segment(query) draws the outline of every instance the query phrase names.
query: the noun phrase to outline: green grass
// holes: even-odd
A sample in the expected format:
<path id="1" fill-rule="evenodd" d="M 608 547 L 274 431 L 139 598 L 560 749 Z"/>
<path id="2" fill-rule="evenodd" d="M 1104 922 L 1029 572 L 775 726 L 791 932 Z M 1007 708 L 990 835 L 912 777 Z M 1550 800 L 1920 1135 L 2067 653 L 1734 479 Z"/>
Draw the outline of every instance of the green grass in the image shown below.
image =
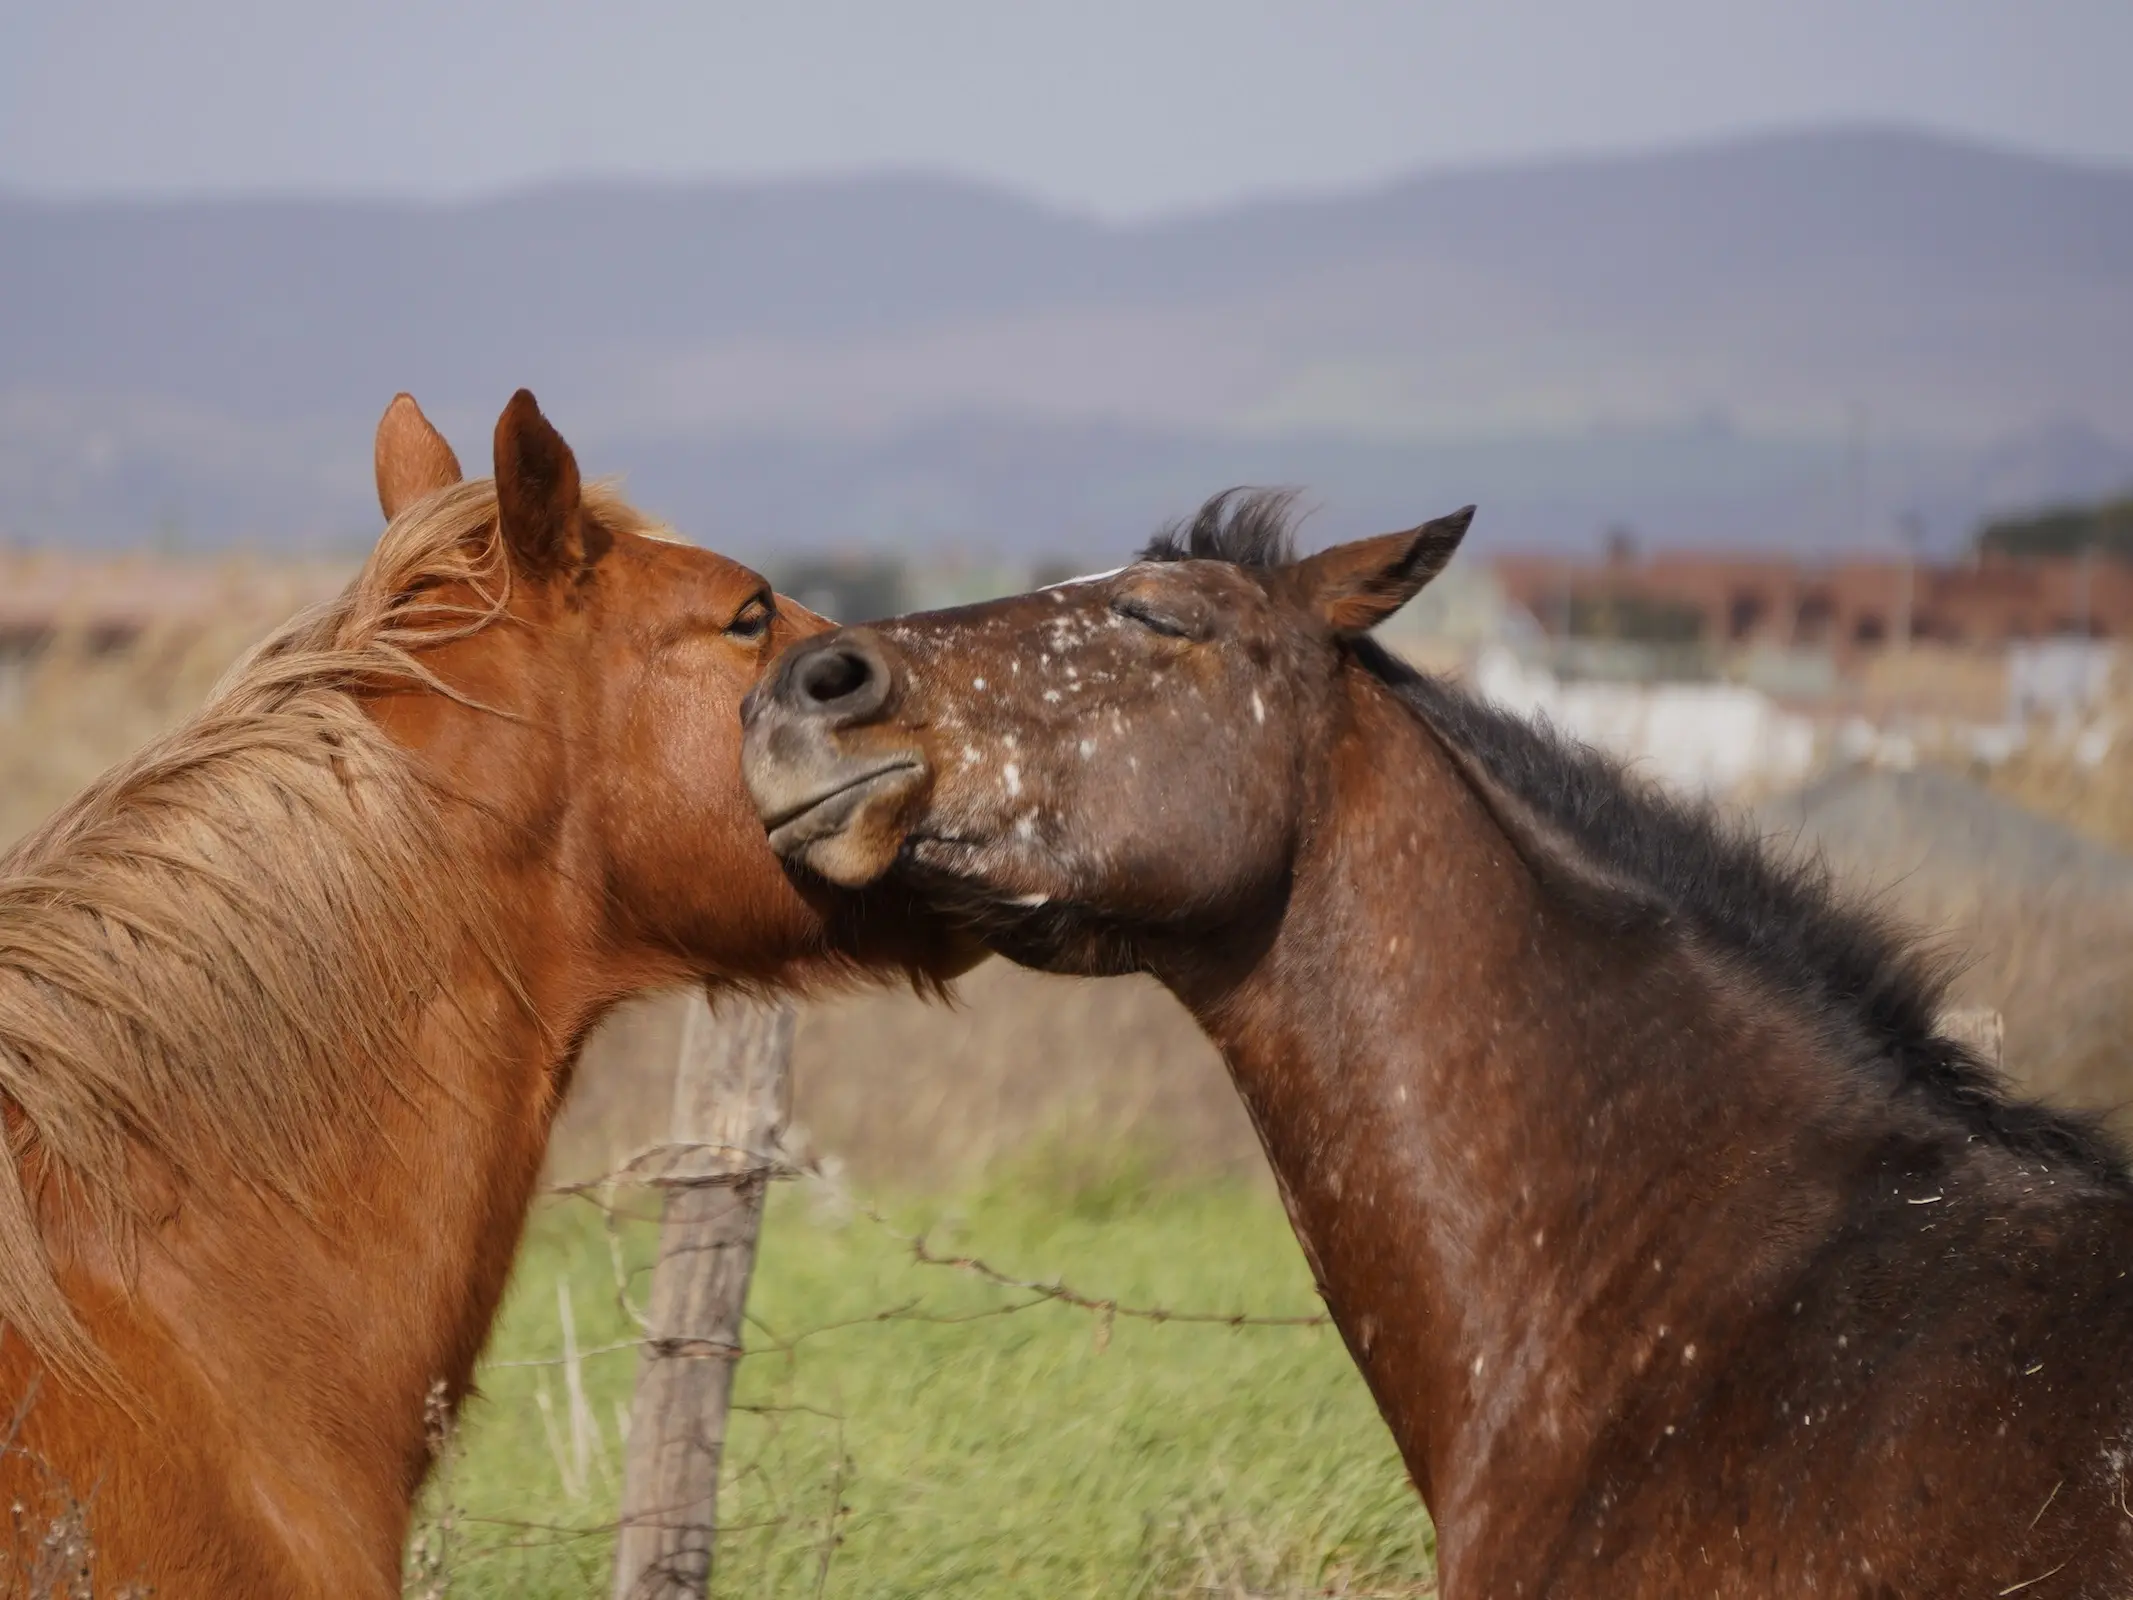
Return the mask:
<path id="1" fill-rule="evenodd" d="M 893 1233 L 863 1216 L 840 1215 L 823 1192 L 783 1187 L 772 1198 L 750 1310 L 753 1321 L 726 1463 L 714 1594 L 842 1597 L 1427 1592 L 1431 1533 L 1375 1409 L 1332 1329 L 1155 1325 L 1051 1303 L 1002 1312 L 1030 1298 L 952 1268 L 917 1263 Z M 607 1231 L 592 1206 L 556 1202 L 536 1217 L 478 1400 L 468 1408 L 450 1472 L 432 1499 L 453 1508 L 446 1569 L 453 1596 L 587 1596 L 606 1593 L 609 1542 L 591 1529 L 614 1516 L 618 1402 L 625 1405 L 637 1358 L 628 1351 L 583 1360 L 584 1390 L 600 1435 L 581 1493 L 571 1496 L 536 1397 L 545 1383 L 564 1462 L 574 1458 L 562 1370 L 502 1364 L 554 1356 L 562 1346 L 556 1282 L 568 1281 L 581 1349 L 625 1340 Z M 1058 1160 L 1033 1163 L 981 1193 L 896 1207 L 897 1224 L 1026 1279 L 1060 1279 L 1090 1295 L 1187 1310 L 1306 1316 L 1318 1307 L 1279 1207 L 1243 1186 L 1159 1187 L 1129 1170 L 1081 1172 Z M 647 1259 L 646 1230 L 624 1227 L 620 1249 L 633 1268 Z"/>

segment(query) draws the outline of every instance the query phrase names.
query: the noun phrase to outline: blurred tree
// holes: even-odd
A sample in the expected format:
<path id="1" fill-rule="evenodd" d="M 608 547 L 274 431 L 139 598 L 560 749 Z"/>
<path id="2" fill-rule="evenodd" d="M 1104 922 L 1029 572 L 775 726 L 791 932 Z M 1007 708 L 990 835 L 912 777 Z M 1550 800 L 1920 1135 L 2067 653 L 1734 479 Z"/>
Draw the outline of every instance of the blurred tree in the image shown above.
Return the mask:
<path id="1" fill-rule="evenodd" d="M 2133 492 L 2121 497 L 2090 505 L 2064 505 L 1987 520 L 1978 531 L 1977 546 L 1982 554 L 2022 557 L 2070 556 L 2091 549 L 2119 559 L 2133 561 Z"/>

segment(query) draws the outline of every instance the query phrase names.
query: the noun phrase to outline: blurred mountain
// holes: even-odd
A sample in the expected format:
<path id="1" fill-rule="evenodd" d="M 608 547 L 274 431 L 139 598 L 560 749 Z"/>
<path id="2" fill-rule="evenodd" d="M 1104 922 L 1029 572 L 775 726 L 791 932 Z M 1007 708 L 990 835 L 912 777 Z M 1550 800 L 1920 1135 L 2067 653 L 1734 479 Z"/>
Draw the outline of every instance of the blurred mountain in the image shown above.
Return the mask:
<path id="1" fill-rule="evenodd" d="M 72 541 L 356 538 L 369 534 L 368 425 L 395 389 L 413 389 L 475 463 L 501 400 L 530 383 L 595 471 L 627 471 L 636 497 L 736 550 L 935 539 L 1003 550 L 1115 549 L 1229 481 L 1301 481 L 1324 506 L 1328 534 L 1416 517 L 1474 498 L 1504 543 L 1590 541 L 1603 523 L 1634 523 L 1650 543 L 1858 545 L 1915 511 L 1950 544 L 1983 512 L 2133 483 L 2133 170 L 2088 168 L 1892 131 L 1851 130 L 1763 137 L 1698 149 L 1423 175 L 1369 192 L 1257 202 L 1143 225 L 1108 226 L 957 181 L 899 176 L 754 185 L 564 185 L 467 205 L 259 199 L 140 203 L 0 199 L 0 535 Z"/>

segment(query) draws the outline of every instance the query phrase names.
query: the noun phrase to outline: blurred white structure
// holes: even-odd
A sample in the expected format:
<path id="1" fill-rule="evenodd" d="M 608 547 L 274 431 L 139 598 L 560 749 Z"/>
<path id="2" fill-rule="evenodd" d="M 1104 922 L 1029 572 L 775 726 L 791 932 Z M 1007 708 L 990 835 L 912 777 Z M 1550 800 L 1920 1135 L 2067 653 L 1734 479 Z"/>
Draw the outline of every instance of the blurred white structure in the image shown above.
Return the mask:
<path id="1" fill-rule="evenodd" d="M 2012 644 L 2007 652 L 2008 720 L 2019 725 L 2041 715 L 2062 719 L 2078 716 L 2100 705 L 2109 690 L 2115 662 L 2115 649 L 2108 641 L 2071 637 Z"/>
<path id="2" fill-rule="evenodd" d="M 1456 562 L 1377 630 L 1379 640 L 1397 653 L 1440 644 L 1463 656 L 1491 642 L 1538 642 L 1542 636 L 1538 625 L 1521 609 L 1509 601 L 1497 575 L 1484 563 Z"/>
<path id="3" fill-rule="evenodd" d="M 1543 717 L 1567 734 L 1622 758 L 1669 787 L 1695 793 L 1727 792 L 1751 785 L 1789 786 L 1805 779 L 1815 762 L 1815 726 L 1806 718 L 1785 711 L 1761 691 L 1741 685 L 1712 683 L 1563 682 L 1544 669 L 1524 663 L 1509 648 L 1484 649 L 1475 663 L 1471 683 L 1484 698 L 1522 715 Z"/>

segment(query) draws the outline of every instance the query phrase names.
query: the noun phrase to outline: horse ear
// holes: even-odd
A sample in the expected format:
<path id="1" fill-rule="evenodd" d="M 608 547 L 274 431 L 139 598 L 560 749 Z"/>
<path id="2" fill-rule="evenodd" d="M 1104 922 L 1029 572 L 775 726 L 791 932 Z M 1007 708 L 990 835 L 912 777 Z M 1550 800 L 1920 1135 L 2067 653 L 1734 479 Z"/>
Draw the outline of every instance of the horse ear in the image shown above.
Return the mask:
<path id="1" fill-rule="evenodd" d="M 1297 563 L 1292 571 L 1304 604 L 1316 612 L 1337 635 L 1353 637 L 1367 632 L 1393 614 L 1444 569 L 1468 529 L 1477 508 L 1472 505 L 1409 530 L 1335 546 Z"/>
<path id="2" fill-rule="evenodd" d="M 379 502 L 388 522 L 417 500 L 463 481 L 461 465 L 449 444 L 424 415 L 412 396 L 404 392 L 397 394 L 380 419 L 374 442 L 374 474 Z"/>
<path id="3" fill-rule="evenodd" d="M 532 393 L 523 388 L 514 395 L 497 422 L 494 443 L 494 473 L 499 511 L 499 528 L 514 566 L 530 577 L 547 577 L 582 566 L 587 554 L 579 472 L 573 452 L 541 412 Z"/>

